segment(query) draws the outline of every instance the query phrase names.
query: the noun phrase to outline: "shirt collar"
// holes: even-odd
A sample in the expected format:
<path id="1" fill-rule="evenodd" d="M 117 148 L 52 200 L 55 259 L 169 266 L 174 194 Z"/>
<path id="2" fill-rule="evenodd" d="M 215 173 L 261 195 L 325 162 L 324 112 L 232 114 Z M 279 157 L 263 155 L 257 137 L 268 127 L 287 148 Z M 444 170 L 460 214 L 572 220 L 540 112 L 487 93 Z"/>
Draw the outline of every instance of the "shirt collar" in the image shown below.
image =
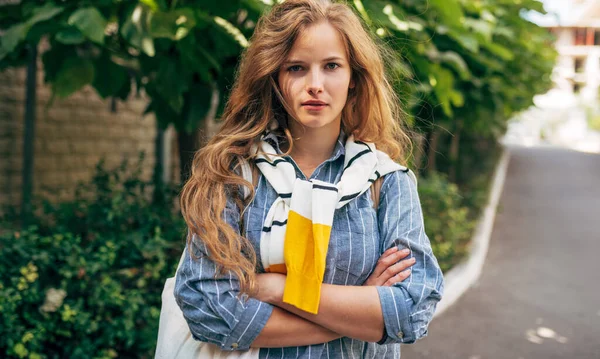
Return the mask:
<path id="1" fill-rule="evenodd" d="M 326 161 L 334 161 L 341 157 L 345 155 L 345 145 L 347 137 L 344 132 L 345 131 L 340 131 L 340 133 L 337 140 L 331 157 Z"/>

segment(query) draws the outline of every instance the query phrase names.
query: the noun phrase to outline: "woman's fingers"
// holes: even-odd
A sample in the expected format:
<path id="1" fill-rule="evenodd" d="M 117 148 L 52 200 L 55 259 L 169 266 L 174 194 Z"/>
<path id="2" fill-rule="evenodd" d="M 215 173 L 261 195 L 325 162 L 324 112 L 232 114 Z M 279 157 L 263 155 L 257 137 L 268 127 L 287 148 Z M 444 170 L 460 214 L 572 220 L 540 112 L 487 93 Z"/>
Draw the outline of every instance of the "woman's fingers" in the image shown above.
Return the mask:
<path id="1" fill-rule="evenodd" d="M 363 285 L 372 286 L 390 286 L 405 279 L 410 275 L 411 271 L 406 269 L 415 264 L 415 259 L 412 258 L 401 260 L 410 254 L 410 250 L 406 249 L 400 250 L 396 247 L 392 247 L 384 252 L 379 259 L 373 271 Z"/>
<path id="2" fill-rule="evenodd" d="M 390 266 L 384 271 L 380 277 L 383 277 L 384 280 L 388 280 L 388 279 L 393 277 L 405 270 L 411 266 L 416 262 L 416 260 L 414 257 L 407 259 Z"/>
<path id="3" fill-rule="evenodd" d="M 393 247 L 384 252 L 378 261 L 374 270 L 371 276 L 379 277 L 383 274 L 385 270 L 397 263 L 403 258 L 404 258 L 410 254 L 410 251 L 407 249 L 400 250 L 399 251 L 397 247 Z"/>
<path id="4" fill-rule="evenodd" d="M 411 274 L 411 270 L 408 268 L 415 264 L 416 260 L 414 257 L 401 261 L 387 268 L 384 272 L 380 277 L 380 279 L 384 280 L 384 286 L 390 286 L 394 284 L 402 281 L 406 279 Z"/>
<path id="5" fill-rule="evenodd" d="M 385 282 L 383 286 L 391 286 L 406 279 L 410 276 L 412 270 L 408 269 L 407 269 L 390 278 Z"/>

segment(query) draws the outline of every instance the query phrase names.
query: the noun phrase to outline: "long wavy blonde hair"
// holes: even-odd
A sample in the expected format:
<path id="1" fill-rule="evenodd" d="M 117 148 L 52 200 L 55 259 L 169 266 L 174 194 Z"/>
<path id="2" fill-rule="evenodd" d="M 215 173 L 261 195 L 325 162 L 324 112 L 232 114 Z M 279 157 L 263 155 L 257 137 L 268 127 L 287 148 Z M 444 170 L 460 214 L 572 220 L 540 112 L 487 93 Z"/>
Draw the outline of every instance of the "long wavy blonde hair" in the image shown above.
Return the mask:
<path id="1" fill-rule="evenodd" d="M 394 92 L 385 75 L 382 49 L 365 29 L 359 18 L 348 5 L 320 0 L 288 0 L 273 7 L 270 12 L 259 20 L 249 45 L 241 59 L 234 85 L 222 117 L 222 127 L 206 146 L 196 153 L 193 161 L 191 177 L 184 186 L 181 196 L 182 212 L 190 231 L 198 235 L 205 245 L 209 256 L 214 261 L 221 272 L 229 271 L 238 278 L 242 293 L 252 293 L 255 288 L 256 255 L 249 240 L 224 221 L 223 215 L 228 197 L 232 199 L 241 213 L 250 200 L 244 200 L 240 194 L 241 186 L 249 187 L 252 199 L 254 195 L 253 185 L 241 177 L 239 167 L 242 160 L 252 163 L 251 146 L 275 123 L 292 148 L 293 140 L 287 125 L 288 117 L 285 104 L 276 80 L 278 71 L 288 55 L 299 33 L 312 24 L 327 22 L 339 31 L 345 43 L 355 87 L 349 90 L 348 101 L 342 112 L 342 129 L 347 135 L 354 134 L 356 139 L 373 143 L 396 161 L 403 163 L 410 141 L 399 125 L 402 115 Z M 192 254 L 190 235 L 188 245 Z"/>

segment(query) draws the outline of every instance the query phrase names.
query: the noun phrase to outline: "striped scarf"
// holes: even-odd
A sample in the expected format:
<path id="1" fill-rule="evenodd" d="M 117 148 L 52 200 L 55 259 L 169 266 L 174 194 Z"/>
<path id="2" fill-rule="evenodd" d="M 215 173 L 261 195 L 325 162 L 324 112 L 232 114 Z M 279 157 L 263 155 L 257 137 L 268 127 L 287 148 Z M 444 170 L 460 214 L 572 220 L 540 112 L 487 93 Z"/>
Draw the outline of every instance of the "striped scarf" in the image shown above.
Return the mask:
<path id="1" fill-rule="evenodd" d="M 372 183 L 380 177 L 394 171 L 407 169 L 392 161 L 384 152 L 376 150 L 374 144 L 357 141 L 351 136 L 346 140 L 344 171 L 337 185 L 315 179 L 305 180 L 296 177 L 295 164 L 287 158 L 272 155 L 277 153 L 273 146 L 263 138 L 258 146 L 254 146 L 253 153 L 257 153 L 255 163 L 266 179 L 276 191 L 278 196 L 266 215 L 260 239 L 260 252 L 263 266 L 267 272 L 287 273 L 283 301 L 307 312 L 316 314 L 318 309 L 332 224 L 335 210 L 342 207 L 368 190 Z"/>

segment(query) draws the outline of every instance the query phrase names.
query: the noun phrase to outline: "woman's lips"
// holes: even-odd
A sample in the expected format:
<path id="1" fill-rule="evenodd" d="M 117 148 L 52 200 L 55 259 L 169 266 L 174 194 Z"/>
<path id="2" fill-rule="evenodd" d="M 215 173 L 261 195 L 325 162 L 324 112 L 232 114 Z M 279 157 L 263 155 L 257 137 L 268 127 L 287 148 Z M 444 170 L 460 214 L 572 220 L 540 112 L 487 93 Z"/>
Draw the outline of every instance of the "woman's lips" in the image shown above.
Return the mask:
<path id="1" fill-rule="evenodd" d="M 324 109 L 327 105 L 325 104 L 309 103 L 307 104 L 303 104 L 302 107 L 308 111 L 320 111 Z"/>

